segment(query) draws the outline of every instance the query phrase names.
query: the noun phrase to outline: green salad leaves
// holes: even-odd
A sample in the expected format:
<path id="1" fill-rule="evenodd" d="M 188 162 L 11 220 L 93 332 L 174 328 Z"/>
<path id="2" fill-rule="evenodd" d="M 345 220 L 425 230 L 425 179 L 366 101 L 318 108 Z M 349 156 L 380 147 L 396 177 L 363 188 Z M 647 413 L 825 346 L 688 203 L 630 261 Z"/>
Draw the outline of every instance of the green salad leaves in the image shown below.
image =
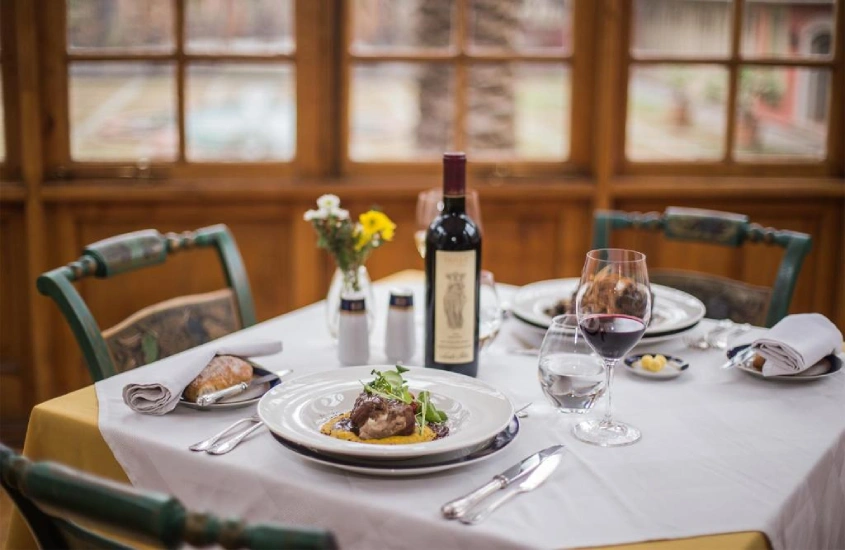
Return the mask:
<path id="1" fill-rule="evenodd" d="M 408 369 L 396 364 L 395 371 L 382 372 L 374 369 L 371 373 L 375 376 L 374 380 L 367 384 L 361 383 L 367 393 L 377 395 L 385 399 L 393 399 L 414 406 L 416 421 L 421 433 L 426 423 L 442 423 L 448 419 L 446 413 L 438 409 L 430 400 L 430 395 L 428 391 L 421 391 L 415 396 L 409 390 L 406 382 L 402 376 L 403 372 L 408 372 Z"/>

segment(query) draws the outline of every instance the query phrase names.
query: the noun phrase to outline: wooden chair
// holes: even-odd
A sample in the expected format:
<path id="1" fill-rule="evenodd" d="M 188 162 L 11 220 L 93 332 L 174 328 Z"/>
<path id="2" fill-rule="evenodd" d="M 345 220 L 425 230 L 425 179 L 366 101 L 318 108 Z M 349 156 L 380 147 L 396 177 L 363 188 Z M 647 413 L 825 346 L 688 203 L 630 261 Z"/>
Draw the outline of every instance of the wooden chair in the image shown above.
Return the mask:
<path id="1" fill-rule="evenodd" d="M 747 284 L 718 276 L 686 271 L 648 269 L 651 282 L 683 290 L 701 299 L 707 308 L 707 316 L 713 318 L 729 318 L 737 322 L 744 322 L 771 327 L 787 314 L 802 263 L 812 244 L 810 235 L 797 232 L 764 228 L 758 224 L 749 222 L 747 215 L 688 208 L 670 207 L 663 213 L 629 213 L 617 211 L 597 211 L 594 216 L 593 248 L 605 248 L 609 246 L 611 231 L 632 228 L 661 231 L 667 239 L 708 243 L 740 248 L 745 243 L 761 242 L 781 247 L 785 249 L 773 286 L 768 288 Z"/>
<path id="2" fill-rule="evenodd" d="M 162 234 L 152 229 L 119 235 L 87 246 L 78 260 L 43 274 L 37 280 L 37 289 L 55 301 L 68 322 L 82 351 L 92 378 L 96 381 L 174 354 L 255 324 L 254 306 L 247 276 L 236 242 L 225 225 L 217 225 L 190 232 Z M 228 288 L 209 293 L 176 298 L 145 308 L 108 330 L 102 332 L 81 296 L 71 283 L 92 275 L 98 278 L 106 278 L 163 263 L 170 254 L 195 247 L 215 247 L 224 270 Z"/>
<path id="3" fill-rule="evenodd" d="M 99 529 L 126 535 L 141 542 L 167 548 L 176 548 L 186 544 L 197 547 L 216 545 L 229 549 L 241 548 L 258 549 L 334 549 L 338 546 L 332 533 L 319 529 L 293 527 L 275 524 L 248 524 L 235 520 L 221 520 L 212 515 L 190 512 L 174 497 L 158 493 L 138 490 L 130 486 L 103 479 L 51 462 L 31 462 L 0 443 L 0 483 L 17 506 L 41 548 L 57 549 L 80 548 L 124 549 L 129 547 L 82 527 L 78 521 Z"/>

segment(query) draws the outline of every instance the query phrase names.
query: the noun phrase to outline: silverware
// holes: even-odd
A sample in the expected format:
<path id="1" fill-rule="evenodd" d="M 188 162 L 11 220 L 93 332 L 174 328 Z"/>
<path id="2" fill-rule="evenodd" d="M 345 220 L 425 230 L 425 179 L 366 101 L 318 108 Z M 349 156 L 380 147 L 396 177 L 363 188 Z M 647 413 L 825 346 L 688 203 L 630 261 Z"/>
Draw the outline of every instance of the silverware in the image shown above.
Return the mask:
<path id="1" fill-rule="evenodd" d="M 199 442 L 190 446 L 189 449 L 193 451 L 205 451 L 215 444 L 225 435 L 237 426 L 245 422 L 256 422 L 260 420 L 257 414 L 253 415 L 253 416 L 241 419 L 227 427 L 222 431 L 207 439 Z"/>
<path id="2" fill-rule="evenodd" d="M 722 350 L 727 349 L 730 338 L 740 336 L 751 329 L 751 325 L 748 323 L 742 323 L 728 332 L 722 332 L 709 339 L 709 344 L 714 348 Z"/>
<path id="3" fill-rule="evenodd" d="M 513 490 L 503 493 L 486 507 L 468 516 L 458 517 L 459 521 L 465 524 L 474 524 L 480 522 L 506 502 L 517 495 L 531 491 L 538 487 L 553 473 L 560 463 L 561 457 L 559 453 L 545 458 L 539 466 L 523 481 Z"/>
<path id="4" fill-rule="evenodd" d="M 511 347 L 506 350 L 506 353 L 516 355 L 523 355 L 538 356 L 540 351 L 539 348 L 529 348 Z"/>
<path id="5" fill-rule="evenodd" d="M 467 495 L 447 503 L 440 509 L 443 516 L 449 519 L 460 518 L 485 498 L 500 490 L 525 477 L 540 466 L 545 460 L 564 451 L 565 447 L 561 445 L 554 445 L 532 455 L 497 475 L 488 483 Z"/>
<path id="6" fill-rule="evenodd" d="M 736 354 L 731 358 L 724 364 L 722 365 L 721 369 L 730 369 L 741 365 L 753 359 L 756 351 L 751 345 Z"/>
<path id="7" fill-rule="evenodd" d="M 735 325 L 730 319 L 723 319 L 718 322 L 716 327 L 702 335 L 697 337 L 691 336 L 686 336 L 683 338 L 684 342 L 689 348 L 701 350 L 706 350 L 712 348 L 711 340 L 721 333 L 729 329 Z"/>
<path id="8" fill-rule="evenodd" d="M 514 415 L 518 418 L 524 418 L 530 415 L 529 414 L 526 410 L 527 409 L 533 404 L 532 402 L 528 402 L 520 407 L 514 411 Z"/>
<path id="9" fill-rule="evenodd" d="M 220 443 L 215 444 L 206 450 L 207 454 L 220 455 L 230 452 L 246 438 L 264 425 L 264 421 L 258 420 L 256 424 L 235 436 L 228 439 Z"/>
<path id="10" fill-rule="evenodd" d="M 290 369 L 280 371 L 255 378 L 248 382 L 242 382 L 221 390 L 203 395 L 196 399 L 196 404 L 201 407 L 205 407 L 218 402 L 223 399 L 242 393 L 251 387 L 256 386 L 279 379 L 293 371 Z"/>

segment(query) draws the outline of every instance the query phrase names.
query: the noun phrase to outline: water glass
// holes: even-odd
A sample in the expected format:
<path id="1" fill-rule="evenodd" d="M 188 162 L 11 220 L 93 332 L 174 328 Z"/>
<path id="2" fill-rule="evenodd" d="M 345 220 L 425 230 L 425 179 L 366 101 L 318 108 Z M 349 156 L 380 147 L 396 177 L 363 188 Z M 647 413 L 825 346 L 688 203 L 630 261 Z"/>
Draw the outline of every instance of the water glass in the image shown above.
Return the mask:
<path id="1" fill-rule="evenodd" d="M 555 317 L 545 335 L 540 349 L 538 376 L 542 391 L 550 402 L 560 411 L 566 413 L 583 413 L 591 409 L 604 392 L 606 387 L 604 365 L 602 360 L 585 341 L 578 325 L 577 315 L 572 314 L 563 314 Z"/>

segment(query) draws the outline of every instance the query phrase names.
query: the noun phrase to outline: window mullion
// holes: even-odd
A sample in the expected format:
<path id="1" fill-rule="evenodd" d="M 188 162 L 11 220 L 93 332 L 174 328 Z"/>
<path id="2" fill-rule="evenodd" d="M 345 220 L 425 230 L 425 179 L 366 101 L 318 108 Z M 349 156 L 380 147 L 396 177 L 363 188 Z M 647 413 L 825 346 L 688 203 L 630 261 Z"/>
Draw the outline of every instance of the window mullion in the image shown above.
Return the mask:
<path id="1" fill-rule="evenodd" d="M 174 0 L 175 4 L 174 16 L 174 20 L 175 27 L 174 31 L 176 51 L 176 77 L 177 111 L 178 151 L 177 163 L 186 163 L 186 158 L 185 152 L 186 146 L 186 135 L 185 112 L 186 108 L 185 87 L 185 64 L 186 60 L 184 52 L 184 38 L 185 0 Z"/>
<path id="2" fill-rule="evenodd" d="M 734 0 L 732 18 L 731 61 L 728 66 L 729 76 L 727 103 L 726 124 L 724 161 L 729 164 L 734 162 L 733 151 L 734 147 L 736 116 L 737 96 L 739 89 L 739 73 L 740 69 L 739 58 L 744 0 Z"/>

